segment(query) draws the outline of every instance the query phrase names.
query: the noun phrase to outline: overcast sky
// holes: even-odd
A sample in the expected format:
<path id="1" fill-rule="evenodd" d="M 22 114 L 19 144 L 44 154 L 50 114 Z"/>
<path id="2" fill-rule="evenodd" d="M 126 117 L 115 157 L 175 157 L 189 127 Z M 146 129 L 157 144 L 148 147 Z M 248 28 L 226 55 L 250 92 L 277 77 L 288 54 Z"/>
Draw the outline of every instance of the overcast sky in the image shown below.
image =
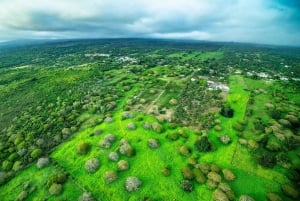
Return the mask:
<path id="1" fill-rule="evenodd" d="M 0 0 L 0 41 L 15 39 L 45 39 L 80 38 L 113 38 L 124 37 L 193 39 L 200 40 L 246 42 L 300 46 L 300 0 Z"/>

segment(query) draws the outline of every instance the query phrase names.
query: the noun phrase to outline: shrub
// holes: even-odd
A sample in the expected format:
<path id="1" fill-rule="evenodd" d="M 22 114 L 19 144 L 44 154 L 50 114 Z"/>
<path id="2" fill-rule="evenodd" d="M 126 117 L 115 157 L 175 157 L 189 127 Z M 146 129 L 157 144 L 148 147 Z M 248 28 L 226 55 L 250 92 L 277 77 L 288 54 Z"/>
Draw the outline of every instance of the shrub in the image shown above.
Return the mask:
<path id="1" fill-rule="evenodd" d="M 149 130 L 153 127 L 152 126 L 149 122 L 145 122 L 143 125 L 143 128 L 147 130 Z"/>
<path id="2" fill-rule="evenodd" d="M 276 164 L 276 157 L 271 153 L 264 151 L 263 151 L 259 157 L 258 159 L 258 163 L 263 166 L 269 168 L 271 168 L 275 166 Z"/>
<path id="3" fill-rule="evenodd" d="M 242 195 L 239 197 L 239 201 L 255 201 L 253 198 L 247 195 Z"/>
<path id="4" fill-rule="evenodd" d="M 234 114 L 234 110 L 227 104 L 226 104 L 222 105 L 222 106 L 220 114 L 225 117 L 232 118 Z"/>
<path id="5" fill-rule="evenodd" d="M 185 146 L 181 146 L 179 149 L 179 153 L 183 156 L 187 157 L 191 154 L 190 150 L 187 146 L 183 145 Z"/>
<path id="6" fill-rule="evenodd" d="M 187 180 L 182 180 L 181 183 L 181 188 L 186 192 L 192 192 L 193 190 L 193 183 L 191 181 Z"/>
<path id="7" fill-rule="evenodd" d="M 77 147 L 77 153 L 83 155 L 87 154 L 89 152 L 90 148 L 90 144 L 86 142 L 80 142 Z"/>
<path id="8" fill-rule="evenodd" d="M 100 164 L 98 159 L 96 158 L 92 158 L 88 160 L 87 160 L 85 164 L 85 169 L 88 173 L 92 173 L 96 172 L 99 168 Z"/>
<path id="9" fill-rule="evenodd" d="M 128 143 L 123 143 L 125 144 L 121 144 L 119 148 L 120 153 L 127 156 L 128 157 L 136 156 L 135 155 L 136 153 L 134 148 Z"/>
<path id="10" fill-rule="evenodd" d="M 168 133 L 166 137 L 171 140 L 174 141 L 178 140 L 179 136 L 177 133 L 169 133 L 169 135 Z"/>
<path id="11" fill-rule="evenodd" d="M 38 148 L 36 149 L 35 149 L 31 152 L 30 156 L 32 156 L 30 157 L 34 159 L 40 156 L 42 152 L 42 150 Z"/>
<path id="12" fill-rule="evenodd" d="M 202 162 L 198 164 L 197 163 L 196 168 L 199 168 L 204 174 L 208 174 L 210 170 L 210 165 L 204 162 Z"/>
<path id="13" fill-rule="evenodd" d="M 206 152 L 210 151 L 212 148 L 211 144 L 207 136 L 204 136 L 200 137 L 197 141 L 196 139 L 195 146 L 199 151 Z"/>
<path id="14" fill-rule="evenodd" d="M 225 180 L 230 181 L 234 181 L 236 178 L 236 176 L 232 173 L 233 172 L 228 169 L 225 169 L 221 172 L 223 172 L 224 178 Z"/>
<path id="15" fill-rule="evenodd" d="M 230 190 L 225 192 L 227 196 L 229 199 L 230 200 L 232 201 L 235 200 L 235 195 L 234 191 Z"/>
<path id="16" fill-rule="evenodd" d="M 107 184 L 111 183 L 117 179 L 118 177 L 117 172 L 111 170 L 104 173 L 104 179 L 106 183 Z"/>
<path id="17" fill-rule="evenodd" d="M 52 195 L 59 195 L 61 193 L 62 189 L 62 185 L 60 184 L 53 183 L 50 187 L 49 189 L 49 193 Z"/>
<path id="18" fill-rule="evenodd" d="M 218 188 L 224 192 L 228 192 L 228 191 L 232 190 L 230 186 L 226 183 L 220 183 L 218 186 Z"/>
<path id="19" fill-rule="evenodd" d="M 42 168 L 48 165 L 50 162 L 49 158 L 39 158 L 37 162 L 37 168 L 41 169 Z"/>
<path id="20" fill-rule="evenodd" d="M 116 141 L 116 136 L 112 134 L 107 134 L 104 138 L 104 140 L 109 142 L 112 143 Z"/>
<path id="21" fill-rule="evenodd" d="M 108 123 L 112 123 L 114 121 L 112 117 L 106 117 L 104 120 L 104 122 Z"/>
<path id="22" fill-rule="evenodd" d="M 266 145 L 266 149 L 268 149 L 270 151 L 279 151 L 281 150 L 281 146 L 279 142 L 278 143 L 277 139 L 273 138 L 269 138 Z"/>
<path id="23" fill-rule="evenodd" d="M 152 138 L 148 140 L 148 147 L 153 148 L 151 149 L 155 149 L 159 147 L 160 146 L 158 141 L 159 140 L 155 139 Z"/>
<path id="24" fill-rule="evenodd" d="M 129 130 L 135 130 L 136 129 L 136 125 L 133 123 L 129 123 L 128 125 L 127 123 L 126 129 Z"/>
<path id="25" fill-rule="evenodd" d="M 198 183 L 203 184 L 206 182 L 206 178 L 205 176 L 200 169 L 196 168 L 195 167 L 192 171 L 195 177 L 195 179 Z"/>
<path id="26" fill-rule="evenodd" d="M 129 192 L 131 192 L 139 189 L 139 188 L 142 184 L 142 182 L 136 177 L 128 177 L 125 182 L 125 189 Z"/>
<path id="27" fill-rule="evenodd" d="M 127 119 L 135 117 L 133 116 L 135 115 L 131 112 L 126 111 L 124 112 L 123 113 L 121 119 L 123 120 Z"/>
<path id="28" fill-rule="evenodd" d="M 20 171 L 18 170 L 22 169 L 23 166 L 21 161 L 15 161 L 12 168 L 14 171 Z"/>
<path id="29" fill-rule="evenodd" d="M 181 171 L 184 179 L 191 180 L 195 177 L 194 176 L 193 172 L 188 166 L 184 166 Z"/>
<path id="30" fill-rule="evenodd" d="M 208 189 L 212 190 L 217 188 L 218 184 L 218 183 L 209 179 L 206 181 L 206 185 Z"/>
<path id="31" fill-rule="evenodd" d="M 215 125 L 214 128 L 216 131 L 221 131 L 222 129 L 223 128 L 219 125 Z"/>
<path id="32" fill-rule="evenodd" d="M 213 193 L 213 200 L 216 201 L 229 201 L 228 197 L 227 196 L 224 192 L 218 189 L 216 189 Z"/>
<path id="33" fill-rule="evenodd" d="M 124 171 L 129 169 L 129 163 L 128 162 L 124 160 L 120 160 L 117 165 L 118 166 L 118 170 L 120 171 Z"/>
<path id="34" fill-rule="evenodd" d="M 209 179 L 217 183 L 220 183 L 222 178 L 221 177 L 218 173 L 214 172 L 209 172 L 207 176 L 208 178 Z"/>
<path id="35" fill-rule="evenodd" d="M 278 195 L 274 193 L 268 193 L 267 195 L 267 199 L 270 201 L 282 201 L 282 198 Z"/>
<path id="36" fill-rule="evenodd" d="M 171 172 L 171 167 L 169 166 L 165 166 L 161 171 L 162 174 L 167 177 L 170 176 Z"/>
<path id="37" fill-rule="evenodd" d="M 230 143 L 231 142 L 231 138 L 227 135 L 223 135 L 219 137 L 219 139 L 222 143 L 226 145 Z"/>
<path id="38" fill-rule="evenodd" d="M 28 195 L 27 191 L 24 191 L 24 190 L 20 192 L 16 199 L 16 201 L 24 201 L 28 196 Z"/>
<path id="39" fill-rule="evenodd" d="M 220 172 L 221 170 L 219 166 L 215 164 L 211 164 L 210 166 L 210 170 L 213 172 Z"/>
<path id="40" fill-rule="evenodd" d="M 5 172 L 0 172 L 0 186 L 5 183 L 5 182 L 7 178 L 7 176 Z"/>
<path id="41" fill-rule="evenodd" d="M 297 199 L 299 197 L 299 193 L 292 185 L 288 184 L 283 184 L 282 183 L 281 188 L 284 194 L 288 196 L 289 197 L 294 198 L 292 199 Z"/>
<path id="42" fill-rule="evenodd" d="M 11 169 L 13 165 L 11 161 L 6 160 L 2 162 L 2 170 L 7 171 L 11 170 Z"/>
<path id="43" fill-rule="evenodd" d="M 112 161 L 118 161 L 119 160 L 119 156 L 118 153 L 114 152 L 110 152 L 108 156 L 108 158 Z"/>
<path id="44" fill-rule="evenodd" d="M 112 134 L 107 134 L 102 141 L 100 141 L 99 145 L 100 147 L 108 149 L 109 148 L 113 145 L 111 144 L 116 141 L 116 136 Z"/>
<path id="45" fill-rule="evenodd" d="M 160 124 L 156 122 L 151 125 L 151 126 L 154 132 L 155 131 L 157 133 L 162 133 L 164 130 L 163 126 Z"/>
<path id="46" fill-rule="evenodd" d="M 54 174 L 49 177 L 46 183 L 46 184 L 49 188 L 52 184 L 56 183 L 57 184 L 62 184 L 66 182 L 68 177 L 67 178 L 67 174 L 63 173 L 57 173 L 59 174 Z"/>
<path id="47" fill-rule="evenodd" d="M 92 195 L 92 194 L 88 192 L 84 192 L 78 199 L 78 201 L 95 201 L 95 200 Z"/>

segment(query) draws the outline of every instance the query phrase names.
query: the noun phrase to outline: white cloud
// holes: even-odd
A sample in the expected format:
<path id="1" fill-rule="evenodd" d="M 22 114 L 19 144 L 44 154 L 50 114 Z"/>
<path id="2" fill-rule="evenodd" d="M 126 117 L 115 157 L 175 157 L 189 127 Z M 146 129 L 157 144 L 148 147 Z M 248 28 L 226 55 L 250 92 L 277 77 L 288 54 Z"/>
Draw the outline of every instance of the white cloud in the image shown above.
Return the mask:
<path id="1" fill-rule="evenodd" d="M 297 44 L 300 45 L 300 40 L 295 36 L 300 34 L 299 22 L 294 17 L 298 17 L 295 8 L 275 1 L 267 0 L 254 0 L 250 1 L 242 0 L 229 0 L 227 1 L 217 0 L 125 0 L 31 0 L 0 0 L 0 40 L 20 38 L 41 38 L 54 37 L 58 38 L 95 37 L 147 37 L 180 38 L 221 41 L 235 41 L 248 42 Z"/>

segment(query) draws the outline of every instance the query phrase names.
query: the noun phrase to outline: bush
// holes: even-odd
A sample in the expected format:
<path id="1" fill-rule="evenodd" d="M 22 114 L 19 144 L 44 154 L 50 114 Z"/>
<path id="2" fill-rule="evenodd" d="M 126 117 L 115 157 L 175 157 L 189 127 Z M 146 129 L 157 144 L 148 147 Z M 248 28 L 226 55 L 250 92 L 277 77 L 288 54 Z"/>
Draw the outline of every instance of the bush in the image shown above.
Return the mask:
<path id="1" fill-rule="evenodd" d="M 129 169 L 129 163 L 128 162 L 124 160 L 120 160 L 117 165 L 118 166 L 118 170 L 120 171 L 124 171 Z"/>
<path id="2" fill-rule="evenodd" d="M 152 126 L 149 122 L 145 122 L 143 125 L 143 128 L 147 130 L 149 130 L 153 127 Z"/>
<path id="3" fill-rule="evenodd" d="M 200 169 L 196 168 L 195 167 L 192 171 L 194 175 L 195 179 L 198 183 L 203 184 L 206 182 L 206 178 L 205 176 Z"/>
<path id="4" fill-rule="evenodd" d="M 7 171 L 11 170 L 11 169 L 13 165 L 11 161 L 6 160 L 2 162 L 2 170 Z"/>
<path id="5" fill-rule="evenodd" d="M 136 125 L 133 123 L 129 123 L 128 125 L 127 123 L 126 129 L 129 130 L 135 130 L 136 129 Z"/>
<path id="6" fill-rule="evenodd" d="M 190 150 L 187 146 L 183 145 L 185 146 L 181 146 L 179 149 L 179 153 L 183 156 L 187 157 L 191 154 Z"/>
<path id="7" fill-rule="evenodd" d="M 230 186 L 226 183 L 220 183 L 218 186 L 218 188 L 224 192 L 227 192 L 232 190 Z"/>
<path id="8" fill-rule="evenodd" d="M 27 191 L 24 191 L 24 190 L 20 192 L 16 199 L 16 201 L 24 201 L 28 196 L 28 195 Z"/>
<path id="9" fill-rule="evenodd" d="M 5 172 L 0 172 L 0 186 L 5 183 L 5 182 L 7 178 L 7 176 Z"/>
<path id="10" fill-rule="evenodd" d="M 227 104 L 226 104 L 222 105 L 222 106 L 220 114 L 225 117 L 232 118 L 234 114 L 234 110 Z"/>
<path id="11" fill-rule="evenodd" d="M 51 185 L 55 183 L 58 184 L 62 184 L 66 182 L 68 177 L 67 178 L 67 174 L 63 173 L 57 173 L 59 174 L 54 174 L 49 177 L 46 183 L 47 186 L 50 187 L 51 187 Z"/>
<path id="12" fill-rule="evenodd" d="M 247 195 L 242 195 L 239 197 L 239 201 L 255 201 L 253 198 Z"/>
<path id="13" fill-rule="evenodd" d="M 195 146 L 199 151 L 206 152 L 210 151 L 212 148 L 211 144 L 207 136 L 204 136 L 200 137 L 197 141 L 196 139 Z"/>
<path id="14" fill-rule="evenodd" d="M 118 177 L 117 172 L 111 170 L 104 173 L 104 179 L 106 183 L 107 184 L 111 183 L 117 179 Z"/>
<path id="15" fill-rule="evenodd" d="M 226 145 L 230 143 L 231 142 L 231 138 L 227 135 L 223 135 L 219 137 L 219 139 L 222 143 Z"/>
<path id="16" fill-rule="evenodd" d="M 201 171 L 202 172 L 206 175 L 207 174 L 210 172 L 210 165 L 204 162 L 202 162 L 198 164 L 197 163 L 196 168 L 199 168 Z"/>
<path id="17" fill-rule="evenodd" d="M 114 152 L 110 152 L 108 156 L 108 158 L 112 161 L 118 161 L 119 160 L 119 156 L 118 153 Z"/>
<path id="18" fill-rule="evenodd" d="M 41 169 L 42 168 L 48 165 L 50 162 L 49 158 L 39 158 L 37 162 L 37 168 Z"/>
<path id="19" fill-rule="evenodd" d="M 88 173 L 92 173 L 96 172 L 99 168 L 100 164 L 98 159 L 96 158 L 92 158 L 88 160 L 87 160 L 85 164 L 85 169 Z"/>
<path id="20" fill-rule="evenodd" d="M 178 140 L 179 136 L 177 133 L 169 133 L 169 135 L 168 133 L 166 137 L 170 140 L 174 141 Z"/>
<path id="21" fill-rule="evenodd" d="M 207 176 L 208 178 L 209 179 L 217 183 L 220 183 L 222 178 L 221 177 L 218 173 L 214 172 L 209 172 Z"/>
<path id="22" fill-rule="evenodd" d="M 32 156 L 30 157 L 34 159 L 40 156 L 42 152 L 42 150 L 38 148 L 36 149 L 35 149 L 31 152 L 30 156 Z"/>
<path id="23" fill-rule="evenodd" d="M 217 173 L 221 171 L 221 170 L 219 166 L 215 164 L 211 164 L 210 166 L 210 170 L 213 172 L 217 172 Z"/>
<path id="24" fill-rule="evenodd" d="M 142 182 L 136 177 L 128 177 L 125 182 L 125 189 L 129 192 L 131 192 L 139 189 L 139 188 L 142 184 Z"/>
<path id="25" fill-rule="evenodd" d="M 153 148 L 151 149 L 155 149 L 159 147 L 160 146 L 158 141 L 159 140 L 155 139 L 152 138 L 148 140 L 148 147 Z"/>
<path id="26" fill-rule="evenodd" d="M 135 155 L 136 153 L 134 148 L 128 143 L 124 143 L 120 145 L 119 149 L 120 153 L 127 156 L 128 157 L 136 156 Z"/>
<path id="27" fill-rule="evenodd" d="M 183 180 L 182 182 L 181 180 L 181 188 L 186 192 L 192 192 L 193 190 L 193 183 L 191 181 L 187 180 Z"/>
<path id="28" fill-rule="evenodd" d="M 107 134 L 102 141 L 100 141 L 99 145 L 100 147 L 108 149 L 109 148 L 113 145 L 111 144 L 116 141 L 116 136 L 112 134 Z"/>
<path id="29" fill-rule="evenodd" d="M 224 192 L 218 189 L 216 189 L 213 193 L 213 200 L 216 201 L 229 201 L 228 197 L 227 196 Z"/>
<path id="30" fill-rule="evenodd" d="M 88 192 L 84 192 L 78 199 L 78 201 L 95 201 L 95 200 L 92 195 L 92 194 Z"/>
<path id="31" fill-rule="evenodd" d="M 299 196 L 299 191 L 292 186 L 293 185 L 287 184 L 283 184 L 282 183 L 281 188 L 284 194 L 288 196 L 289 197 L 294 198 L 292 199 L 297 199 Z"/>
<path id="32" fill-rule="evenodd" d="M 270 151 L 279 151 L 281 150 L 281 146 L 279 142 L 278 143 L 277 139 L 273 138 L 269 138 L 266 145 L 266 149 L 268 149 Z"/>
<path id="33" fill-rule="evenodd" d="M 127 119 L 135 117 L 133 116 L 135 115 L 131 112 L 125 111 L 127 112 L 123 112 L 121 119 L 123 120 Z"/>
<path id="34" fill-rule="evenodd" d="M 170 176 L 171 172 L 171 167 L 169 166 L 165 166 L 161 171 L 162 174 L 166 177 Z"/>
<path id="35" fill-rule="evenodd" d="M 218 183 L 210 179 L 207 179 L 206 184 L 207 188 L 211 189 L 212 190 L 217 188 L 218 184 Z"/>
<path id="36" fill-rule="evenodd" d="M 20 161 L 15 161 L 12 168 L 14 171 L 18 171 L 22 169 L 23 167 L 22 162 Z"/>
<path id="37" fill-rule="evenodd" d="M 221 172 L 223 172 L 224 178 L 225 180 L 230 181 L 234 181 L 236 178 L 236 176 L 232 173 L 233 172 L 228 169 L 225 169 Z"/>
<path id="38" fill-rule="evenodd" d="M 162 133 L 164 130 L 163 126 L 160 124 L 156 122 L 151 125 L 151 126 L 154 132 L 155 131 L 157 133 Z"/>
<path id="39" fill-rule="evenodd" d="M 86 142 L 80 142 L 77 147 L 77 153 L 83 155 L 87 154 L 89 152 L 90 148 L 90 144 Z"/>
<path id="40" fill-rule="evenodd" d="M 258 159 L 258 163 L 263 166 L 269 168 L 273 168 L 276 164 L 276 157 L 271 153 L 269 153 L 265 151 L 263 151 L 259 157 Z"/>
<path id="41" fill-rule="evenodd" d="M 267 196 L 268 201 L 282 201 L 282 198 L 278 195 L 274 193 L 268 193 Z"/>
<path id="42" fill-rule="evenodd" d="M 53 183 L 49 189 L 49 193 L 52 195 L 59 195 L 61 193 L 62 189 L 62 185 L 60 184 Z"/>
<path id="43" fill-rule="evenodd" d="M 191 180 L 195 177 L 194 176 L 193 172 L 188 166 L 184 166 L 181 171 L 184 179 Z"/>

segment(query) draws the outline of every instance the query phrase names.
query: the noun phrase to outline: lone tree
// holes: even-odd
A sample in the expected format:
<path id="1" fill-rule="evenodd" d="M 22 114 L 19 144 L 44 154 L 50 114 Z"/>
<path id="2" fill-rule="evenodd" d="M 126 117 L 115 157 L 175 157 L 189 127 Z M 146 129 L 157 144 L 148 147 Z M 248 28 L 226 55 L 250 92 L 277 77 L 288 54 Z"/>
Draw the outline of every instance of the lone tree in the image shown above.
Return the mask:
<path id="1" fill-rule="evenodd" d="M 225 117 L 232 118 L 234 114 L 234 110 L 228 105 L 230 104 L 223 104 L 221 110 L 220 114 Z"/>
<path id="2" fill-rule="evenodd" d="M 202 137 L 197 140 L 196 139 L 195 146 L 199 151 L 206 152 L 210 151 L 212 148 L 212 146 L 207 136 L 202 136 Z"/>

